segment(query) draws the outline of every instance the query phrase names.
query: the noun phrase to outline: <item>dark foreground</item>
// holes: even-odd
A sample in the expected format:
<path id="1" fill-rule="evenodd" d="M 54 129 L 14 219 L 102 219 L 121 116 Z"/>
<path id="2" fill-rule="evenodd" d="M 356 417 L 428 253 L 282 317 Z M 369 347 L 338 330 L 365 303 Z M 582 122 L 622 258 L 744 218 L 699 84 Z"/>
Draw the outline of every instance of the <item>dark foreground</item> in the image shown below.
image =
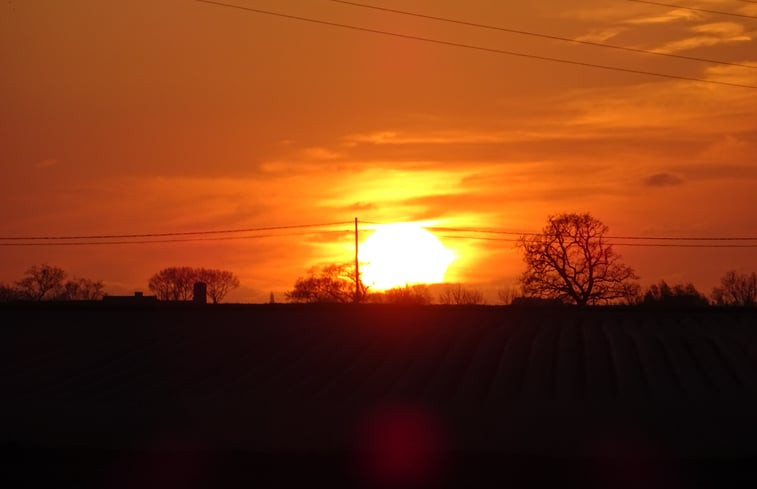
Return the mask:
<path id="1" fill-rule="evenodd" d="M 757 311 L 733 309 L 650 310 L 614 308 L 387 307 L 240 306 L 48 304 L 38 307 L 18 305 L 0 308 L 0 389 L 3 415 L 0 419 L 0 487 L 512 487 L 716 487 L 757 481 Z"/>

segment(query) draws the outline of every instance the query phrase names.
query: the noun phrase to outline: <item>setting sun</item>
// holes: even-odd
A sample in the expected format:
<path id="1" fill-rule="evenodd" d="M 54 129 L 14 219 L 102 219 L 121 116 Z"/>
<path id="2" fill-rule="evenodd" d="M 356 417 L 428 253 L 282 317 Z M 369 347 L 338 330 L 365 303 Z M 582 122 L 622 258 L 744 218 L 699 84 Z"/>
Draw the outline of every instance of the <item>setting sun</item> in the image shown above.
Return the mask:
<path id="1" fill-rule="evenodd" d="M 443 246 L 437 237 L 419 225 L 408 223 L 401 223 L 381 226 L 365 240 L 360 250 L 362 277 L 365 284 L 375 290 L 383 290 L 410 284 L 442 282 L 447 268 L 455 258 L 454 253 Z"/>

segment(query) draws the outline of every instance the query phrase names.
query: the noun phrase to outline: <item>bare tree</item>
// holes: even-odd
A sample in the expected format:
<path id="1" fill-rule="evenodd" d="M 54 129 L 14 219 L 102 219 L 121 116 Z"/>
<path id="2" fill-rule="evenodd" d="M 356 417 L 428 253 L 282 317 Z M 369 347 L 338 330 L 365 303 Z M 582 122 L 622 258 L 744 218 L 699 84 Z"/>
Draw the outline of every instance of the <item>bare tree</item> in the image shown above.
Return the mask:
<path id="1" fill-rule="evenodd" d="M 213 303 L 221 302 L 229 291 L 239 286 L 239 279 L 231 272 L 222 270 L 185 267 L 172 267 L 161 270 L 151 277 L 148 283 L 149 288 L 159 300 L 176 301 L 186 301 L 192 299 L 194 291 L 194 283 L 203 282 L 207 285 L 207 293 Z"/>
<path id="2" fill-rule="evenodd" d="M 23 299 L 23 297 L 19 289 L 10 285 L 0 284 L 0 303 L 5 303 L 19 301 Z"/>
<path id="3" fill-rule="evenodd" d="M 521 295 L 519 287 L 512 287 L 504 289 L 500 289 L 496 292 L 500 303 L 504 305 L 508 305 L 512 304 L 515 299 Z"/>
<path id="4" fill-rule="evenodd" d="M 95 281 L 83 278 L 79 278 L 67 281 L 63 286 L 61 293 L 56 299 L 68 301 L 83 300 L 99 300 L 103 298 L 104 294 L 104 285 L 102 281 Z"/>
<path id="5" fill-rule="evenodd" d="M 757 273 L 753 272 L 750 274 L 740 274 L 733 270 L 727 272 L 721 279 L 721 286 L 713 288 L 712 297 L 715 304 L 720 305 L 753 306 L 757 305 Z"/>
<path id="6" fill-rule="evenodd" d="M 374 301 L 389 304 L 418 305 L 428 305 L 432 303 L 432 298 L 427 285 L 423 284 L 417 284 L 413 285 L 408 285 L 387 290 L 383 293 L 374 295 Z"/>
<path id="7" fill-rule="evenodd" d="M 36 301 L 49 300 L 53 299 L 59 296 L 63 288 L 63 283 L 66 277 L 66 273 L 63 269 L 56 267 L 43 264 L 30 267 L 26 272 L 27 276 L 16 282 L 17 288 L 21 295 L 24 299 Z"/>
<path id="8" fill-rule="evenodd" d="M 176 301 L 189 300 L 193 297 L 193 287 L 197 277 L 194 269 L 187 267 L 171 267 L 162 270 L 151 277 L 148 283 L 148 287 L 156 296 L 160 300 Z"/>
<path id="9" fill-rule="evenodd" d="M 197 280 L 206 283 L 208 296 L 214 305 L 221 302 L 228 293 L 240 285 L 239 279 L 231 272 L 226 270 L 206 269 L 202 268 L 197 271 Z"/>
<path id="10" fill-rule="evenodd" d="M 696 289 L 694 285 L 690 283 L 684 284 L 677 284 L 671 287 L 663 280 L 658 284 L 654 284 L 649 287 L 643 296 L 641 304 L 645 305 L 672 306 L 707 306 L 709 303 L 708 299 Z"/>
<path id="11" fill-rule="evenodd" d="M 366 294 L 366 289 L 360 280 L 358 297 L 356 297 L 354 270 L 350 265 L 340 265 L 332 264 L 319 269 L 310 269 L 308 277 L 297 279 L 293 290 L 286 293 L 287 301 L 301 303 L 345 303 L 362 301 Z"/>
<path id="12" fill-rule="evenodd" d="M 480 290 L 470 289 L 466 289 L 460 284 L 454 284 L 446 287 L 439 295 L 439 304 L 448 305 L 469 305 L 484 304 L 485 302 L 483 294 Z"/>
<path id="13" fill-rule="evenodd" d="M 527 269 L 521 278 L 524 293 L 530 296 L 551 299 L 581 305 L 613 302 L 628 297 L 630 288 L 638 287 L 632 282 L 638 278 L 632 268 L 620 263 L 620 257 L 604 239 L 609 227 L 589 214 L 563 214 L 549 217 L 547 225 L 541 234 L 522 236 L 519 243 L 524 252 Z"/>

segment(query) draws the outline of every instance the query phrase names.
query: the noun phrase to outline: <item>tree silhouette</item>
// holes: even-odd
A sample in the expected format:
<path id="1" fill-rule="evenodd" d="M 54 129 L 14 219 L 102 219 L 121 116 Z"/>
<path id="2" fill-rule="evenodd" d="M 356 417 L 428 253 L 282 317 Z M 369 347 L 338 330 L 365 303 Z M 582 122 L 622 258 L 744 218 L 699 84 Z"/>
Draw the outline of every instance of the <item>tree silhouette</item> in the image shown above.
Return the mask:
<path id="1" fill-rule="evenodd" d="M 59 297 L 63 290 L 63 284 L 66 277 L 66 272 L 60 268 L 43 264 L 38 266 L 34 265 L 25 272 L 27 276 L 16 282 L 17 288 L 23 299 L 35 301 L 50 300 Z"/>
<path id="2" fill-rule="evenodd" d="M 214 304 L 221 302 L 226 295 L 232 290 L 240 286 L 239 280 L 232 272 L 224 270 L 208 269 L 200 268 L 197 272 L 197 277 L 199 281 L 206 283 L 207 289 L 207 295 Z"/>
<path id="3" fill-rule="evenodd" d="M 694 285 L 690 283 L 684 284 L 677 284 L 671 287 L 664 280 L 657 284 L 651 285 L 647 290 L 641 300 L 642 305 L 656 305 L 687 306 L 705 306 L 709 304 L 708 299 L 696 289 Z"/>
<path id="4" fill-rule="evenodd" d="M 718 305 L 753 306 L 757 305 L 757 273 L 753 272 L 750 274 L 740 274 L 733 270 L 727 272 L 721 279 L 721 286 L 713 289 L 712 296 L 714 303 Z"/>
<path id="5" fill-rule="evenodd" d="M 5 303 L 19 301 L 23 299 L 23 297 L 18 288 L 8 285 L 4 284 L 0 284 L 0 303 Z"/>
<path id="6" fill-rule="evenodd" d="M 407 285 L 390 289 L 380 294 L 376 294 L 372 297 L 374 301 L 389 304 L 416 305 L 428 305 L 432 303 L 432 297 L 427 285 L 423 284 L 417 284 L 413 285 Z"/>
<path id="7" fill-rule="evenodd" d="M 304 278 L 300 277 L 296 280 L 293 290 L 285 293 L 289 302 L 302 303 L 338 303 L 361 302 L 366 298 L 366 288 L 360 279 L 356 292 L 354 268 L 350 265 L 344 264 L 340 265 L 332 264 L 319 269 L 314 268 L 309 271 L 309 275 Z"/>
<path id="8" fill-rule="evenodd" d="M 148 284 L 149 289 L 155 294 L 158 300 L 174 301 L 191 300 L 193 292 L 193 286 L 196 280 L 196 275 L 194 269 L 187 267 L 172 267 L 161 270 L 150 278 Z"/>
<path id="9" fill-rule="evenodd" d="M 55 298 L 58 300 L 70 301 L 83 300 L 99 300 L 103 298 L 104 294 L 104 285 L 102 281 L 95 281 L 83 278 L 77 278 L 66 282 L 63 286 L 60 295 Z"/>
<path id="10" fill-rule="evenodd" d="M 213 303 L 221 302 L 229 291 L 239 286 L 239 280 L 232 272 L 221 270 L 185 267 L 169 267 L 158 272 L 149 279 L 148 286 L 159 300 L 174 301 L 185 301 L 193 299 L 194 283 L 203 282 L 207 285 L 207 293 Z"/>
<path id="11" fill-rule="evenodd" d="M 466 289 L 460 284 L 453 284 L 445 287 L 445 288 L 439 295 L 439 304 L 448 305 L 468 305 L 483 304 L 485 303 L 483 295 L 481 291 L 477 290 Z"/>
<path id="12" fill-rule="evenodd" d="M 613 302 L 638 293 L 638 285 L 632 281 L 638 278 L 632 268 L 620 263 L 620 257 L 604 239 L 609 227 L 588 214 L 562 214 L 548 217 L 548 223 L 541 234 L 521 237 L 519 244 L 524 252 L 524 259 L 527 269 L 520 279 L 525 295 L 581 305 Z"/>
<path id="13" fill-rule="evenodd" d="M 497 292 L 498 299 L 500 304 L 507 305 L 511 305 L 515 299 L 521 295 L 521 291 L 519 287 L 512 287 L 500 289 Z"/>

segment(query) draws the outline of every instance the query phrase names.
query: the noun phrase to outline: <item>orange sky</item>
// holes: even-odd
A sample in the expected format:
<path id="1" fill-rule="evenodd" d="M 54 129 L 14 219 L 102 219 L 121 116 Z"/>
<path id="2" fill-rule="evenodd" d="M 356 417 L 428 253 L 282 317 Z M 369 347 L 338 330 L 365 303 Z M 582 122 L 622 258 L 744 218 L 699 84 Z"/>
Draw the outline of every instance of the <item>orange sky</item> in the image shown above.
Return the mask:
<path id="1" fill-rule="evenodd" d="M 281 19 L 184 0 L 105 2 L 94 0 L 10 0 L 0 6 L 0 235 L 150 233 L 361 220 L 383 222 L 425 220 L 448 226 L 478 226 L 538 231 L 550 213 L 589 211 L 609 225 L 613 235 L 757 235 L 757 91 L 577 67 L 392 38 Z M 757 19 L 707 14 L 615 0 L 508 2 L 433 0 L 370 0 L 377 5 L 574 38 L 757 65 Z M 235 270 L 243 285 L 230 299 L 261 302 L 272 291 L 280 294 L 312 265 L 350 260 L 349 233 L 212 242 L 110 246 L 2 248 L 0 281 L 13 281 L 35 262 L 59 265 L 73 275 L 102 279 L 111 294 L 145 289 L 148 277 L 160 268 L 181 264 Z M 712 65 L 581 46 L 371 11 L 321 0 L 235 0 L 240 5 L 485 47 L 757 86 L 757 69 Z M 757 249 L 689 249 L 617 248 L 645 282 L 690 280 L 707 293 L 727 269 L 757 270 Z M 447 277 L 490 290 L 511 285 L 522 270 L 520 254 L 508 243 L 442 238 L 458 256 Z M 687 5 L 757 16 L 757 5 L 729 0 L 688 0 Z"/>

